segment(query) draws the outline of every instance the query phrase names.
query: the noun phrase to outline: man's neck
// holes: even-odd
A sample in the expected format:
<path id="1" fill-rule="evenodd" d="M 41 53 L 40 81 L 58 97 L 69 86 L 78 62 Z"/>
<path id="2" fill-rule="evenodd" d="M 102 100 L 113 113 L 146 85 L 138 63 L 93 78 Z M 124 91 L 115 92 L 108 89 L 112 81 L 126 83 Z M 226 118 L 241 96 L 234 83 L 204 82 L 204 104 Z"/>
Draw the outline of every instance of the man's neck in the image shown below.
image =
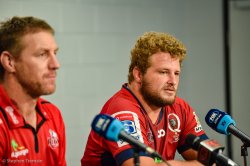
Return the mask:
<path id="1" fill-rule="evenodd" d="M 16 85 L 16 83 L 10 82 L 3 82 L 3 87 L 12 101 L 15 105 L 18 111 L 23 117 L 24 118 L 26 123 L 30 124 L 32 127 L 36 128 L 36 120 L 37 122 L 36 111 L 37 99 L 32 98 L 32 97 L 25 92 L 20 86 L 21 85 Z"/>
<path id="2" fill-rule="evenodd" d="M 147 114 L 151 120 L 153 124 L 156 122 L 159 116 L 161 109 L 161 107 L 158 107 L 154 105 L 150 104 L 144 100 L 144 99 L 140 92 L 139 88 L 140 88 L 138 84 L 134 83 L 130 83 L 132 84 L 128 84 L 128 87 L 137 98 L 140 102 L 144 108 Z"/>

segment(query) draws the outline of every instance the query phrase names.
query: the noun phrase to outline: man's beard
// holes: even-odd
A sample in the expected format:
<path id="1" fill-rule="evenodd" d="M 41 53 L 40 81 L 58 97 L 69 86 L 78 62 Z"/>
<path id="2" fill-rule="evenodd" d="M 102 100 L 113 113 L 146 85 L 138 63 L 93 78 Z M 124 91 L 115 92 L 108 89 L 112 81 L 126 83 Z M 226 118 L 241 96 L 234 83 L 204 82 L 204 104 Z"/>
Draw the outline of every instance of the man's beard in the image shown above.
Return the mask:
<path id="1" fill-rule="evenodd" d="M 146 102 L 152 105 L 154 105 L 158 107 L 164 107 L 164 106 L 173 104 L 175 100 L 176 96 L 172 97 L 174 98 L 169 99 L 165 99 L 162 97 L 161 97 L 159 92 L 152 91 L 151 84 L 149 83 L 144 79 L 142 81 L 142 85 L 140 89 L 140 91 L 143 97 Z"/>
<path id="2" fill-rule="evenodd" d="M 43 95 L 47 95 L 51 94 L 55 91 L 55 87 L 51 89 L 46 87 L 47 86 L 43 86 L 42 83 L 39 82 L 31 79 L 28 79 L 22 76 L 18 73 L 17 72 L 16 76 L 19 83 L 26 92 L 28 94 L 32 97 L 35 98 L 39 97 Z"/>

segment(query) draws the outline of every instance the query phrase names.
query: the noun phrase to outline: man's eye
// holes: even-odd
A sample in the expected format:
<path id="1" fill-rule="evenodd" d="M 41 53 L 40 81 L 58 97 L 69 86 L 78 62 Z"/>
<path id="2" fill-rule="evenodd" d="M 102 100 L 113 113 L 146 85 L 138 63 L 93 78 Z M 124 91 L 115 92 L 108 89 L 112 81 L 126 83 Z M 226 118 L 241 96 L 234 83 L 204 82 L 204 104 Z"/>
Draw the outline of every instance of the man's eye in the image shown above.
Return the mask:
<path id="1" fill-rule="evenodd" d="M 47 53 L 43 52 L 45 53 L 41 53 L 38 55 L 42 57 L 47 56 Z"/>
<path id="2" fill-rule="evenodd" d="M 175 73 L 176 76 L 179 76 L 181 74 L 179 73 Z"/>
<path id="3" fill-rule="evenodd" d="M 167 74 L 167 71 L 160 71 L 161 74 Z"/>

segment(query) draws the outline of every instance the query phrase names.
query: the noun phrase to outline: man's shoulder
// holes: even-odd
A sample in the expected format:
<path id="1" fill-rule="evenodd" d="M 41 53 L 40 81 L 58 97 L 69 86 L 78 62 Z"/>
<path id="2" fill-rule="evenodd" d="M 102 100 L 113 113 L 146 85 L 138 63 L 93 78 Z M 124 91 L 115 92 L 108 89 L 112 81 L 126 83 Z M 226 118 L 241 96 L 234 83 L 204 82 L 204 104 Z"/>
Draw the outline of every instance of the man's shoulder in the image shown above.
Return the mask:
<path id="1" fill-rule="evenodd" d="M 49 107 L 50 108 L 59 110 L 57 106 L 51 102 L 43 98 L 39 98 L 39 99 L 38 103 L 43 107 Z"/>
<path id="2" fill-rule="evenodd" d="M 61 116 L 61 112 L 57 106 L 49 101 L 43 98 L 39 98 L 38 103 L 39 107 L 41 107 L 41 111 L 45 111 L 47 115 L 48 114 L 50 116 L 54 116 L 56 115 Z"/>
<path id="3" fill-rule="evenodd" d="M 178 97 L 176 97 L 175 102 L 171 105 L 165 106 L 170 110 L 174 110 L 176 112 L 182 112 L 182 113 L 191 111 L 192 109 L 190 105 L 187 101 L 182 98 Z"/>
<path id="4" fill-rule="evenodd" d="M 133 111 L 138 112 L 136 111 L 140 110 L 140 107 L 138 103 L 131 94 L 128 93 L 121 90 L 122 91 L 119 91 L 108 100 L 103 107 L 102 111 L 106 112 L 106 111 L 111 113 L 115 112 L 124 111 Z"/>
<path id="5" fill-rule="evenodd" d="M 174 103 L 173 104 L 173 105 L 177 104 L 175 105 L 185 106 L 189 105 L 187 101 L 182 98 L 177 96 Z"/>

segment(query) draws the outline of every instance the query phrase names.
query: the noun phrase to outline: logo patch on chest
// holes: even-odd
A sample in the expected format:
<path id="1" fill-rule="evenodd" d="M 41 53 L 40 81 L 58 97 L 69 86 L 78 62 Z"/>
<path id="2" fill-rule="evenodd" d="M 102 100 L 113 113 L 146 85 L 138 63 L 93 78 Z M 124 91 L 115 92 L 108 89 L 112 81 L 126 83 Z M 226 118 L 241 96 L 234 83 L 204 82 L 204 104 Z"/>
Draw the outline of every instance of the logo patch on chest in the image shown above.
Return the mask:
<path id="1" fill-rule="evenodd" d="M 164 129 L 160 129 L 159 131 L 158 129 L 158 138 L 164 137 L 166 133 Z"/>
<path id="2" fill-rule="evenodd" d="M 178 116 L 176 114 L 172 113 L 168 115 L 168 126 L 169 130 L 173 133 L 171 135 L 172 139 L 169 141 L 172 143 L 178 142 L 179 140 L 179 133 L 181 132 L 180 127 L 180 120 Z"/>
<path id="3" fill-rule="evenodd" d="M 168 128 L 173 132 L 180 132 L 181 131 L 180 128 L 180 120 L 178 116 L 176 114 L 172 113 L 168 115 L 168 121 L 169 125 L 168 123 Z"/>
<path id="4" fill-rule="evenodd" d="M 53 149 L 57 148 L 59 145 L 59 141 L 58 136 L 56 132 L 50 129 L 49 132 L 50 136 L 47 138 L 48 142 L 48 145 Z"/>
<path id="5" fill-rule="evenodd" d="M 143 139 L 141 131 L 139 119 L 137 114 L 133 112 L 129 111 L 121 111 L 114 113 L 112 116 L 116 118 L 122 122 L 125 130 L 128 134 L 132 136 L 139 141 L 143 143 L 144 142 Z M 121 140 L 120 139 L 117 143 L 119 148 L 120 147 L 127 145 L 128 143 Z"/>
<path id="6" fill-rule="evenodd" d="M 147 139 L 149 144 L 153 143 L 154 142 L 154 138 L 151 130 L 149 129 L 147 132 Z"/>
<path id="7" fill-rule="evenodd" d="M 20 156 L 26 156 L 28 154 L 29 150 L 23 146 L 19 145 L 13 138 L 11 141 L 11 146 L 13 150 L 12 154 L 11 152 L 11 157 L 14 158 L 18 158 Z"/>

